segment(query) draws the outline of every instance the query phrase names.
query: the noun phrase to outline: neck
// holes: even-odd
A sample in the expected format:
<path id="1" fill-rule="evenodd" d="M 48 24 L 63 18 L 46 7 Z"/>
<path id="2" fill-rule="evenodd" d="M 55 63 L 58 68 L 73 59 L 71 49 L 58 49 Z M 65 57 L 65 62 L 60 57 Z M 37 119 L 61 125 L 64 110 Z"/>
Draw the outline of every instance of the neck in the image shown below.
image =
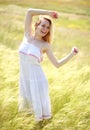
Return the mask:
<path id="1" fill-rule="evenodd" d="M 39 35 L 34 35 L 34 39 L 37 40 L 38 40 L 42 41 L 42 37 L 38 36 Z"/>

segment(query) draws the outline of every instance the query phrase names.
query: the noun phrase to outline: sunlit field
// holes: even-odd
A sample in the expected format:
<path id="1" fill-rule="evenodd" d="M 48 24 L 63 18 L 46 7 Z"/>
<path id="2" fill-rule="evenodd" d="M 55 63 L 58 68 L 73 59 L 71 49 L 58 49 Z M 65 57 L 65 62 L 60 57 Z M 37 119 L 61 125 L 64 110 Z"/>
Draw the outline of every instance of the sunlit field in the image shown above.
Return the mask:
<path id="1" fill-rule="evenodd" d="M 48 0 L 38 0 L 38 4 L 36 0 L 22 0 L 24 1 L 16 0 L 0 0 L 0 130 L 90 130 L 90 4 L 89 0 Z M 52 119 L 40 122 L 35 122 L 33 115 L 27 115 L 27 113 L 18 113 L 18 95 L 19 69 L 19 65 L 18 48 L 23 38 L 24 30 L 24 21 L 26 12 L 29 7 L 32 8 L 40 8 L 59 11 L 60 15 L 60 18 L 56 20 L 53 20 L 54 28 L 54 34 L 52 44 L 52 48 L 56 57 L 60 59 L 68 54 L 73 46 L 77 46 L 79 50 L 79 54 L 74 57 L 66 64 L 60 68 L 55 68 L 48 59 L 46 55 L 44 55 L 44 60 L 41 64 L 49 83 L 50 97 L 51 98 L 52 110 L 53 115 Z M 34 22 L 36 21 L 37 17 L 35 17 Z"/>

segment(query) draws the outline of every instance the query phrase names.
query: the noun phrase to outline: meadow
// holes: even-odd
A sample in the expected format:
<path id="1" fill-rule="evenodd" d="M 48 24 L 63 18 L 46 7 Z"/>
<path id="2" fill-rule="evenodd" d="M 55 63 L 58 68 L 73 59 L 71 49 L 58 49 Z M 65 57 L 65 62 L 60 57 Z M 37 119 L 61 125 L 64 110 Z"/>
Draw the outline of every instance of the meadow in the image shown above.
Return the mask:
<path id="1" fill-rule="evenodd" d="M 90 4 L 89 0 L 56 0 L 49 1 L 47 0 L 38 0 L 38 5 L 36 0 L 22 0 L 24 1 L 16 0 L 0 0 L 0 130 L 90 130 Z M 50 97 L 51 98 L 52 110 L 53 115 L 52 119 L 40 122 L 35 122 L 33 116 L 26 113 L 18 113 L 18 98 L 19 88 L 18 84 L 19 80 L 19 63 L 18 48 L 22 40 L 24 31 L 24 21 L 26 12 L 29 7 L 34 8 L 40 8 L 59 11 L 60 15 L 60 18 L 56 20 L 53 20 L 54 28 L 54 35 L 52 43 L 52 48 L 56 57 L 60 59 L 65 56 L 70 52 L 72 47 L 76 45 L 80 52 L 72 59 L 66 64 L 60 68 L 56 68 L 51 64 L 46 55 L 44 55 L 44 62 L 41 63 L 43 69 L 45 73 L 49 83 Z M 36 17 L 34 21 L 38 18 Z"/>

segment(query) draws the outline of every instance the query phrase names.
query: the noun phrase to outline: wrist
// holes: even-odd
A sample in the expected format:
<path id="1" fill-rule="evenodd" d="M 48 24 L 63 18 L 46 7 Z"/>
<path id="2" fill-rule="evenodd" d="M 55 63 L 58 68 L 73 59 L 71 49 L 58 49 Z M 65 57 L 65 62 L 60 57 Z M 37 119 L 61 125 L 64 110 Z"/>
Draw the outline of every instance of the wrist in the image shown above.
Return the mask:
<path id="1" fill-rule="evenodd" d="M 70 55 L 71 58 L 75 55 L 73 51 L 72 52 L 71 50 Z"/>
<path id="2" fill-rule="evenodd" d="M 52 12 L 52 17 L 57 19 L 58 17 L 58 13 L 56 12 Z"/>
<path id="3" fill-rule="evenodd" d="M 54 11 L 49 11 L 49 15 L 54 19 L 57 19 L 58 17 L 58 13 Z"/>

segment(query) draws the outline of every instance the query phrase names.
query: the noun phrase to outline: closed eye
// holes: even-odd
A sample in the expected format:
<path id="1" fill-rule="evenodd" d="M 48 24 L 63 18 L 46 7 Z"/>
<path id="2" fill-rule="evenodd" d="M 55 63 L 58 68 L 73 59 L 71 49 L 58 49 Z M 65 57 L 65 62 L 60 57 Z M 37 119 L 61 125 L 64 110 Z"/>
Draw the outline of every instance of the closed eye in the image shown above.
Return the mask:
<path id="1" fill-rule="evenodd" d="M 50 29 L 49 25 L 47 28 L 48 29 Z"/>
<path id="2" fill-rule="evenodd" d="M 48 25 L 47 28 L 45 24 L 41 26 L 44 28 L 45 26 L 47 29 L 51 29 L 50 28 Z"/>
<path id="3" fill-rule="evenodd" d="M 42 27 L 45 27 L 45 25 L 42 25 Z"/>

